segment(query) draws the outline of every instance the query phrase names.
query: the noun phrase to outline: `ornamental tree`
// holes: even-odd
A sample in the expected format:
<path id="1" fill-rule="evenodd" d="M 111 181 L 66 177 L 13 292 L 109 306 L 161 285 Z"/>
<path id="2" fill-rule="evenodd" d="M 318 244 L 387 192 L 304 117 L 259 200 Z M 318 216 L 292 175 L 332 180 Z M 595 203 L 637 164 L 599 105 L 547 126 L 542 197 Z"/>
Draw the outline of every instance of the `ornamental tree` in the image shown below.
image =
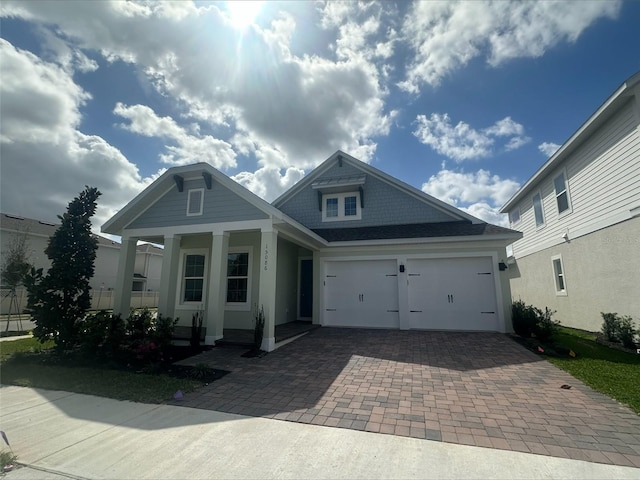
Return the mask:
<path id="1" fill-rule="evenodd" d="M 98 242 L 91 233 L 91 217 L 95 214 L 97 198 L 102 194 L 95 188 L 88 187 L 69 203 L 66 214 L 57 217 L 61 220 L 61 225 L 50 238 L 45 253 L 51 261 L 51 266 L 45 276 L 42 269 L 32 269 L 25 279 L 25 285 L 28 291 L 28 307 L 36 324 L 33 335 L 42 342 L 53 337 L 58 350 L 68 350 L 75 345 L 80 324 L 91 304 L 89 280 L 94 276 L 94 264 Z"/>

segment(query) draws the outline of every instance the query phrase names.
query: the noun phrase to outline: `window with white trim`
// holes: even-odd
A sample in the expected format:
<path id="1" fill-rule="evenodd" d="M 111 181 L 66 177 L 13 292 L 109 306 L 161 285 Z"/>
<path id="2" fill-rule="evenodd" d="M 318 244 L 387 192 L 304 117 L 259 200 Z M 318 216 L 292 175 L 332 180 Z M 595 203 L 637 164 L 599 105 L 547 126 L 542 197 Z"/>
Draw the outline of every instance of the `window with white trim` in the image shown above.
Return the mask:
<path id="1" fill-rule="evenodd" d="M 192 189 L 188 191 L 187 204 L 187 209 L 186 216 L 195 216 L 202 215 L 203 211 L 204 191 L 203 187 L 198 189 Z"/>
<path id="2" fill-rule="evenodd" d="M 182 298 L 181 296 L 182 303 L 201 303 L 203 300 L 205 273 L 206 256 L 202 254 L 185 254 L 183 262 Z"/>
<path id="3" fill-rule="evenodd" d="M 556 295 L 560 295 L 567 296 L 566 285 L 566 281 L 562 259 L 561 255 L 557 255 L 552 257 L 552 261 L 554 278 Z"/>
<path id="4" fill-rule="evenodd" d="M 227 281 L 226 306 L 246 307 L 250 307 L 251 295 L 251 283 L 252 247 L 234 247 L 229 249 L 227 260 Z"/>
<path id="5" fill-rule="evenodd" d="M 517 208 L 509 212 L 509 220 L 512 225 L 517 224 L 520 220 L 520 210 L 521 209 Z"/>
<path id="6" fill-rule="evenodd" d="M 532 200 L 533 204 L 534 215 L 535 217 L 536 227 L 540 227 L 544 225 L 545 222 L 541 195 L 539 192 L 534 195 Z"/>
<path id="7" fill-rule="evenodd" d="M 322 221 L 336 221 L 357 220 L 361 219 L 361 213 L 360 192 L 345 192 L 347 193 L 324 194 L 323 198 Z"/>
<path id="8" fill-rule="evenodd" d="M 555 193 L 558 211 L 559 214 L 570 210 L 570 203 L 568 187 L 565 175 L 563 171 L 559 175 L 554 178 L 554 183 Z"/>

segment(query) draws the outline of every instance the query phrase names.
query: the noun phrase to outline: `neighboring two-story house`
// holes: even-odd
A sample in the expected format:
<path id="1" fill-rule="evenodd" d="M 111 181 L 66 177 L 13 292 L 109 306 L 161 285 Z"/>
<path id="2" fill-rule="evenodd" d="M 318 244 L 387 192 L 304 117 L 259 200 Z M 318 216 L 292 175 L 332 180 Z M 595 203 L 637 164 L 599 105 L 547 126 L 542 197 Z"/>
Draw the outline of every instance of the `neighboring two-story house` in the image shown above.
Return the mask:
<path id="1" fill-rule="evenodd" d="M 556 311 L 555 318 L 565 325 L 597 332 L 602 324 L 601 312 L 616 312 L 640 320 L 640 71 L 622 84 L 602 105 L 522 187 L 501 209 L 501 213 L 508 213 L 511 227 L 523 232 L 523 238 L 514 243 L 509 269 L 513 297 L 542 308 L 546 306 Z"/>
<path id="2" fill-rule="evenodd" d="M 257 305 L 264 308 L 266 319 L 263 349 L 276 349 L 275 326 L 301 319 L 325 326 L 488 331 L 510 331 L 510 296 L 505 247 L 521 237 L 521 233 L 491 225 L 430 196 L 342 152 L 338 151 L 273 203 L 266 202 L 206 163 L 171 168 L 103 225 L 102 232 L 123 236 L 116 290 L 115 313 L 127 313 L 131 291 L 126 286 L 135 266 L 135 244 L 140 240 L 165 245 L 160 285 L 159 313 L 180 319 L 180 325 L 189 326 L 194 312 L 203 311 L 206 319 L 206 344 L 223 338 L 225 329 L 252 329 Z"/>

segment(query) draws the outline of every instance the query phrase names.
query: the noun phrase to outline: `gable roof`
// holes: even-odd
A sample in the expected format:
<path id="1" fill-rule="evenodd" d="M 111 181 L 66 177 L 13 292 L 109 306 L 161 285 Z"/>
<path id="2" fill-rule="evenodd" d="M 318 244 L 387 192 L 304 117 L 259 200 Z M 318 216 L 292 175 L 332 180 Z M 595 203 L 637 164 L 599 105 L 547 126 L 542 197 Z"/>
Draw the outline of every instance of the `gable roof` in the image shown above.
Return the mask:
<path id="1" fill-rule="evenodd" d="M 573 134 L 534 174 L 500 209 L 500 213 L 507 213 L 524 197 L 533 190 L 539 181 L 569 157 L 595 130 L 603 125 L 611 116 L 635 94 L 635 88 L 640 82 L 640 72 L 636 72 L 621 85 Z"/>
<path id="2" fill-rule="evenodd" d="M 322 183 L 318 179 L 338 161 L 345 162 L 359 170 L 393 186 L 399 190 L 421 201 L 438 210 L 442 211 L 456 219 L 469 221 L 473 223 L 486 223 L 481 220 L 461 210 L 419 190 L 384 172 L 351 156 L 340 150 L 338 150 L 320 165 L 317 167 L 282 195 L 272 202 L 272 205 L 279 208 L 293 198 L 298 193 L 306 187 L 318 183 Z M 357 182 L 359 179 L 355 177 L 333 180 L 336 181 L 341 180 L 344 182 Z"/>

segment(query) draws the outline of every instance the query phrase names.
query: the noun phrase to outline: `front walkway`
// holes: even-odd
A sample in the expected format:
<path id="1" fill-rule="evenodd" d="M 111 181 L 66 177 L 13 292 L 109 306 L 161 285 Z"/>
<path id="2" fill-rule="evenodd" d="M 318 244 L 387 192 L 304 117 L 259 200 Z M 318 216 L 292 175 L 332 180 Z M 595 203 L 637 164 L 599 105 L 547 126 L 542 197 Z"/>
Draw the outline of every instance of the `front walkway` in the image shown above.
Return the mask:
<path id="1" fill-rule="evenodd" d="M 305 423 L 539 454 L 603 463 L 640 467 L 640 417 L 609 398 L 596 392 L 501 334 L 320 328 L 262 358 L 242 358 L 245 350 L 231 347 L 217 348 L 190 359 L 193 364 L 203 362 L 232 373 L 175 403 L 184 406 Z"/>

